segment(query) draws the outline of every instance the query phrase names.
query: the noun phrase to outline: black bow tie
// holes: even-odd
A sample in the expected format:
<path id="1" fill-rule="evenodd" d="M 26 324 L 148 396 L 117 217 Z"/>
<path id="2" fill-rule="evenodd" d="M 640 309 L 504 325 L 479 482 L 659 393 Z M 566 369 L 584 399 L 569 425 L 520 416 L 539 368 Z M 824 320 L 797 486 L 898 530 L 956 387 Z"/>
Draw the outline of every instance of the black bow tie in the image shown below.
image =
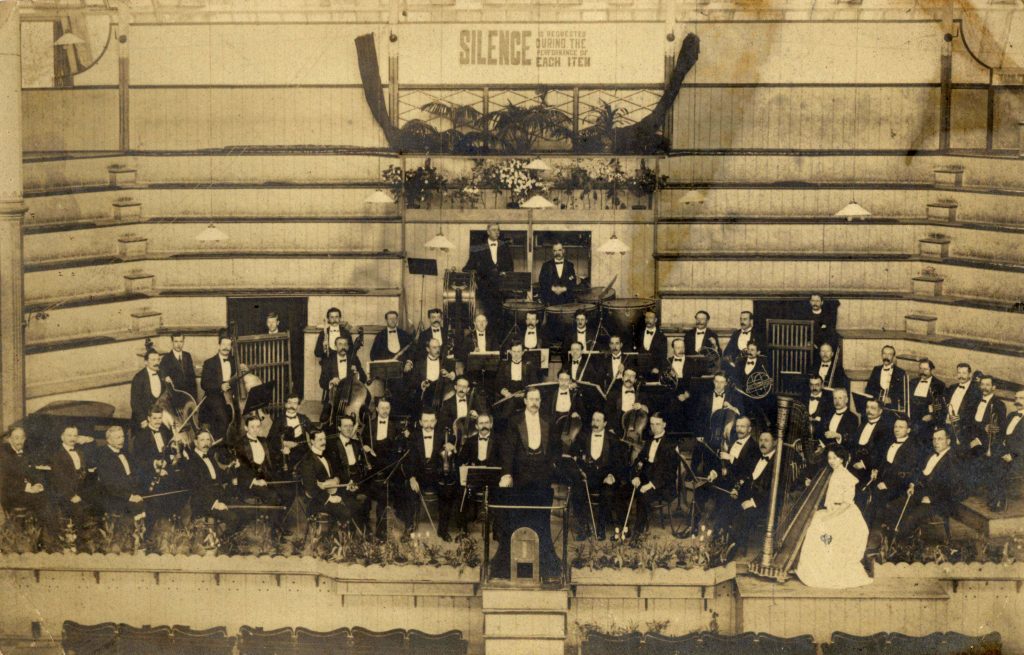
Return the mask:
<path id="1" fill-rule="evenodd" d="M 398 331 L 395 329 L 388 329 L 388 333 L 390 334 L 394 334 Z"/>
<path id="2" fill-rule="evenodd" d="M 902 444 L 906 442 L 908 438 L 904 437 L 906 438 L 900 439 L 895 439 L 894 444 Z"/>
<path id="3" fill-rule="evenodd" d="M 771 459 L 771 455 L 762 455 L 760 459 L 768 463 Z"/>
<path id="4" fill-rule="evenodd" d="M 679 362 L 683 361 L 684 358 L 680 356 L 676 356 L 674 357 L 673 358 L 673 362 Z"/>
<path id="5" fill-rule="evenodd" d="M 70 452 L 75 452 L 75 448 L 73 447 L 66 447 L 67 452 L 72 453 Z"/>
<path id="6" fill-rule="evenodd" d="M 866 423 L 869 425 L 875 426 L 878 422 L 878 419 L 874 420 L 870 420 Z"/>
<path id="7" fill-rule="evenodd" d="M 200 456 L 204 461 L 208 460 L 208 456 L 207 453 L 203 452 L 205 453 L 199 453 Z"/>
<path id="8" fill-rule="evenodd" d="M 222 362 L 227 363 L 229 361 L 228 358 L 223 358 L 222 356 L 221 360 Z"/>
<path id="9" fill-rule="evenodd" d="M 748 357 L 747 363 L 750 364 L 756 364 L 756 358 L 754 359 L 749 359 Z"/>
<path id="10" fill-rule="evenodd" d="M 477 336 L 483 338 L 481 337 L 485 337 L 485 333 L 481 332 L 476 332 Z"/>
<path id="11" fill-rule="evenodd" d="M 705 334 L 705 330 L 698 330 L 697 332 L 696 330 L 696 335 L 703 335 Z"/>
<path id="12" fill-rule="evenodd" d="M 818 400 L 822 397 L 821 394 L 813 395 L 813 394 L 809 397 L 814 400 Z"/>
<path id="13" fill-rule="evenodd" d="M 979 405 L 980 404 L 988 403 L 990 399 L 988 398 L 983 397 L 980 401 Z"/>
<path id="14" fill-rule="evenodd" d="M 647 334 L 652 335 L 655 333 L 655 329 L 651 328 L 650 328 L 646 330 L 646 332 Z"/>
<path id="15" fill-rule="evenodd" d="M 562 391 L 558 393 L 562 396 L 568 395 L 569 392 L 567 391 Z"/>
<path id="16" fill-rule="evenodd" d="M 834 414 L 838 416 L 844 414 L 846 410 L 836 410 Z"/>
<path id="17" fill-rule="evenodd" d="M 652 442 L 654 443 L 656 443 L 661 442 L 659 441 L 663 439 L 663 434 L 662 436 L 652 437 Z"/>
<path id="18" fill-rule="evenodd" d="M 967 386 L 966 384 L 961 384 L 957 386 L 960 389 L 966 390 Z"/>
<path id="19" fill-rule="evenodd" d="M 751 330 L 741 330 L 741 334 L 750 334 Z"/>
<path id="20" fill-rule="evenodd" d="M 482 437 L 482 436 L 478 438 L 479 443 L 487 443 L 489 439 L 488 437 Z"/>
<path id="21" fill-rule="evenodd" d="M 600 439 L 604 437 L 604 433 L 602 432 L 598 433 L 593 433 L 593 438 L 598 439 Z"/>
<path id="22" fill-rule="evenodd" d="M 258 438 L 255 438 L 247 437 L 247 440 L 252 443 L 256 443 L 258 442 Z"/>
<path id="23" fill-rule="evenodd" d="M 893 370 L 892 367 L 883 367 L 882 370 L 887 372 L 891 372 Z"/>
<path id="24" fill-rule="evenodd" d="M 715 392 L 714 397 L 719 398 L 724 398 L 724 393 L 716 393 Z"/>

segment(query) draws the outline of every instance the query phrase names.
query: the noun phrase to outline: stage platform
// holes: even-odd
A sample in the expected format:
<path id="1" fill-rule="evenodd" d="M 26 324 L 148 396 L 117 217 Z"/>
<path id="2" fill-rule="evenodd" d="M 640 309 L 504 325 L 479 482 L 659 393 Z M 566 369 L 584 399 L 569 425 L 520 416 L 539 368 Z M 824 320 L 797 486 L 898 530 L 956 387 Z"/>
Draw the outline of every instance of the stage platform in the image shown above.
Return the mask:
<path id="1" fill-rule="evenodd" d="M 970 498 L 961 503 L 957 508 L 956 517 L 959 521 L 986 537 L 1006 537 L 1015 535 L 1024 534 L 1024 498 L 1018 497 L 1011 497 L 1008 501 L 1006 510 L 999 512 L 994 512 L 987 507 L 986 501 L 982 498 Z"/>

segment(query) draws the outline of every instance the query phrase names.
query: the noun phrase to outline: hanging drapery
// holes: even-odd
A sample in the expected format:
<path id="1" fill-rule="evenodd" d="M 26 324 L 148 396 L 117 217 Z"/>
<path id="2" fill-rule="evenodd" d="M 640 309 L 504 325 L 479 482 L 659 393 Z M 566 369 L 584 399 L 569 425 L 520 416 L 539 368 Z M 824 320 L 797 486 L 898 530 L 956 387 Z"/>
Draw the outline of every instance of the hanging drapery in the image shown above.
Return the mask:
<path id="1" fill-rule="evenodd" d="M 374 34 L 370 33 L 355 38 L 359 69 L 365 97 L 372 114 L 383 130 L 390 147 L 394 148 L 396 133 L 390 119 L 381 81 L 381 77 L 375 44 Z"/>

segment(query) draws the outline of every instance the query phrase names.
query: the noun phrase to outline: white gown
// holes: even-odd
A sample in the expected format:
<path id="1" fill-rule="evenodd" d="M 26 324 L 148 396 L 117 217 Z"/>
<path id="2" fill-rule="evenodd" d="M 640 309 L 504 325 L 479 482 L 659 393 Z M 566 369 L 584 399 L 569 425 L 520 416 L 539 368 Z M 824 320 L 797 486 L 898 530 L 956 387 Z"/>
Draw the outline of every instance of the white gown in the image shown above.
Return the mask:
<path id="1" fill-rule="evenodd" d="M 854 502 L 857 478 L 844 467 L 831 473 L 825 497 L 825 508 L 817 510 L 813 516 L 801 549 L 796 574 L 805 585 L 812 587 L 842 589 L 862 586 L 872 582 L 861 563 L 868 540 L 868 527 L 859 509 Z"/>

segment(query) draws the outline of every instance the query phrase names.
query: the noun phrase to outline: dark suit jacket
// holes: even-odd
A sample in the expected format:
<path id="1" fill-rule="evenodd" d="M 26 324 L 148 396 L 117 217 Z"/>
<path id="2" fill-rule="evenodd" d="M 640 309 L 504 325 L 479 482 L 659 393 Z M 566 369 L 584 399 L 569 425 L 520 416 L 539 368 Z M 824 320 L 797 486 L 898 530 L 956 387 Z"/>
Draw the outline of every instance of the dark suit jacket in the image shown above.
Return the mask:
<path id="1" fill-rule="evenodd" d="M 740 329 L 736 329 L 731 332 L 729 342 L 722 352 L 723 357 L 731 362 L 739 359 L 745 356 L 745 352 L 741 353 L 738 347 L 738 341 L 741 331 Z M 763 344 L 764 342 L 758 330 L 756 324 L 751 330 L 751 335 L 750 339 L 759 344 Z"/>
<path id="2" fill-rule="evenodd" d="M 946 415 L 941 411 L 934 413 L 930 412 L 929 405 L 934 404 L 944 408 L 943 402 L 946 385 L 936 377 L 932 376 L 928 386 L 928 396 L 923 398 L 916 397 L 914 393 L 919 383 L 920 377 L 909 380 L 910 404 L 910 413 L 914 423 L 923 424 L 922 418 L 930 413 L 933 413 L 932 420 L 927 424 L 934 425 L 943 422 Z"/>
<path id="3" fill-rule="evenodd" d="M 456 396 L 453 397 L 443 401 L 438 414 L 438 422 L 437 427 L 443 435 L 444 430 L 452 430 L 457 416 Z M 478 388 L 474 391 L 472 388 L 467 397 L 467 402 L 468 412 L 472 411 L 483 412 L 487 410 L 489 405 L 482 389 Z"/>
<path id="4" fill-rule="evenodd" d="M 974 412 L 961 418 L 966 421 L 965 425 L 968 443 L 975 438 L 979 438 L 983 445 L 976 448 L 979 454 L 987 449 L 989 442 L 989 438 L 986 432 L 986 427 L 992 423 L 998 426 L 1001 434 L 1006 421 L 1006 407 L 1004 402 L 994 394 L 983 410 L 981 421 L 976 421 L 975 417 L 983 398 L 982 396 L 974 406 Z M 998 433 L 992 443 L 998 440 L 1000 435 Z"/>
<path id="5" fill-rule="evenodd" d="M 148 369 L 145 367 L 136 373 L 131 382 L 130 393 L 132 422 L 133 428 L 137 428 L 141 422 L 147 419 L 150 410 L 157 397 L 152 396 Z M 160 373 L 157 372 L 161 394 L 166 386 Z"/>
<path id="6" fill-rule="evenodd" d="M 617 380 L 611 386 L 607 395 L 605 405 L 605 414 L 607 424 L 613 427 L 618 431 L 621 431 L 622 419 L 625 411 L 630 411 L 628 407 L 624 409 L 621 404 L 622 394 L 622 380 Z M 648 404 L 648 399 L 642 390 L 636 390 L 636 402 L 643 404 Z"/>
<path id="7" fill-rule="evenodd" d="M 320 329 L 315 345 L 314 354 L 320 361 L 329 356 L 333 351 L 334 343 L 326 343 L 328 331 L 326 326 Z M 339 336 L 343 336 L 348 339 L 350 346 L 354 346 L 351 332 L 344 324 L 339 327 Z"/>
<path id="8" fill-rule="evenodd" d="M 934 451 L 923 457 L 923 461 L 915 481 L 915 495 L 922 499 L 926 496 L 930 499 L 933 510 L 940 516 L 950 516 L 953 512 L 957 503 L 966 495 L 963 487 L 961 471 L 962 461 L 958 459 L 951 447 L 936 465 L 929 476 L 924 476 L 924 468 Z"/>
<path id="9" fill-rule="evenodd" d="M 413 370 L 409 372 L 410 380 L 415 386 L 415 392 L 418 400 L 418 395 L 421 391 L 421 383 L 427 380 L 427 356 L 420 356 L 414 363 Z M 453 367 L 450 363 L 446 366 L 443 356 L 439 358 L 439 371 L 444 370 L 452 371 Z"/>
<path id="10" fill-rule="evenodd" d="M 890 497 L 904 493 L 907 487 L 921 468 L 923 463 L 921 450 L 913 438 L 907 438 L 897 451 L 891 464 L 886 459 L 889 448 L 897 442 L 893 436 L 886 439 L 879 449 L 879 459 L 877 465 L 878 475 L 876 483 L 884 482 Z"/>
<path id="11" fill-rule="evenodd" d="M 616 376 L 616 371 L 612 361 L 612 357 L 610 353 L 601 353 L 603 354 L 592 356 L 591 367 L 595 364 L 600 364 L 599 369 L 601 373 L 601 386 L 606 390 Z M 622 352 L 619 364 L 623 370 L 631 368 L 635 370 L 636 366 L 636 357 Z"/>
<path id="12" fill-rule="evenodd" d="M 644 337 L 645 327 L 641 326 L 634 332 L 631 350 L 641 354 L 650 353 L 652 357 L 653 366 L 657 367 L 666 359 L 668 350 L 668 341 L 666 336 L 659 327 L 653 336 L 650 348 L 644 349 Z M 640 373 L 646 374 L 647 370 Z"/>
<path id="13" fill-rule="evenodd" d="M 823 390 L 817 404 L 816 412 L 810 413 L 810 394 L 803 397 L 802 402 L 808 407 L 809 415 L 813 429 L 814 437 L 821 438 L 827 425 L 826 420 L 831 416 L 834 411 L 834 404 L 831 393 L 826 390 Z"/>
<path id="14" fill-rule="evenodd" d="M 892 408 L 905 407 L 904 386 L 907 376 L 905 370 L 894 364 L 889 388 L 886 397 L 890 400 L 889 404 L 882 406 Z M 882 388 L 880 382 L 881 371 L 883 367 L 879 365 L 873 368 L 865 387 L 865 393 L 874 398 L 879 398 L 882 394 Z"/>
<path id="15" fill-rule="evenodd" d="M 475 328 L 470 328 L 464 332 L 461 342 L 457 346 L 456 351 L 456 355 L 459 360 L 465 363 L 467 361 L 469 353 L 476 352 L 476 332 Z M 494 332 L 493 328 L 489 327 L 485 332 L 486 348 L 488 352 L 497 352 L 500 348 L 500 339 Z"/>
<path id="16" fill-rule="evenodd" d="M 81 469 L 76 471 L 71 456 L 63 447 L 59 447 L 54 450 L 49 460 L 50 472 L 48 489 L 57 501 L 64 503 L 69 502 L 74 495 L 82 496 L 85 479 L 88 474 L 88 470 L 93 464 L 94 457 L 86 448 L 76 445 L 75 450 L 81 461 Z"/>
<path id="17" fill-rule="evenodd" d="M 772 373 L 767 359 L 764 355 L 759 355 L 756 364 L 748 375 L 745 369 L 747 361 L 746 357 L 738 361 L 733 372 L 733 382 L 735 386 L 741 389 L 746 389 L 748 379 L 758 373 L 762 373 L 771 378 Z"/>
<path id="18" fill-rule="evenodd" d="M 1008 414 L 1001 428 L 1000 438 L 997 439 L 993 445 L 993 457 L 1000 457 L 1005 454 L 1010 454 L 1014 461 L 1024 453 L 1024 416 L 1020 411 L 1015 411 Z M 1013 431 L 1008 434 L 1007 432 L 1014 417 L 1021 416 L 1021 420 L 1018 421 Z"/>
<path id="19" fill-rule="evenodd" d="M 711 392 L 700 395 L 697 405 L 697 414 L 699 423 L 693 427 L 701 427 L 706 431 L 700 436 L 707 436 L 706 432 L 710 423 L 712 416 L 712 409 L 714 397 L 713 389 Z M 742 396 L 731 388 L 727 388 L 724 395 L 725 402 L 736 408 L 742 414 L 744 407 Z"/>
<path id="20" fill-rule="evenodd" d="M 9 443 L 1 443 L 0 448 L 0 499 L 5 509 L 20 506 L 25 494 L 26 484 L 40 482 L 39 477 L 33 472 L 24 449 L 21 455 L 17 455 Z"/>
<path id="21" fill-rule="evenodd" d="M 719 471 L 723 478 L 722 482 L 719 486 L 726 488 L 736 488 L 749 476 L 760 457 L 760 452 L 756 436 L 751 435 L 741 449 L 734 462 L 723 461 Z"/>
<path id="22" fill-rule="evenodd" d="M 161 458 L 163 453 L 157 449 L 157 444 L 151 430 L 145 429 L 136 432 L 136 436 L 134 440 L 130 460 L 135 474 L 139 477 L 140 481 L 144 486 L 150 482 L 155 474 L 153 461 Z M 160 426 L 159 432 L 164 442 L 165 447 L 171 442 L 172 434 L 166 426 Z"/>
<path id="23" fill-rule="evenodd" d="M 742 503 L 746 500 L 753 500 L 755 504 L 755 511 L 762 513 L 767 513 L 770 500 L 772 483 L 774 476 L 774 461 L 775 453 L 769 456 L 766 468 L 756 480 L 752 476 L 759 460 L 763 457 L 758 449 L 750 468 L 745 475 L 740 486 L 738 502 Z M 785 472 L 788 458 L 784 454 L 781 470 Z M 777 502 L 781 503 L 783 494 L 780 493 Z"/>
<path id="24" fill-rule="evenodd" d="M 502 389 L 506 389 L 511 392 L 524 390 L 526 386 L 540 382 L 540 374 L 532 364 L 524 359 L 522 366 L 521 380 L 516 382 L 511 379 L 511 370 L 512 364 L 510 360 L 504 360 L 500 362 L 498 369 L 494 389 L 499 395 Z"/>
<path id="25" fill-rule="evenodd" d="M 227 381 L 222 376 L 219 353 L 204 361 L 201 374 L 200 384 L 206 396 L 203 409 L 208 405 L 218 405 L 227 410 L 227 402 L 221 389 L 221 384 Z M 228 359 L 233 377 L 238 373 L 237 361 L 233 353 Z M 232 386 L 235 392 L 239 389 L 237 379 Z M 237 392 L 235 394 L 235 403 L 237 407 Z"/>
<path id="26" fill-rule="evenodd" d="M 394 415 L 388 417 L 386 434 L 380 435 L 379 417 L 373 417 L 366 423 L 369 434 L 369 442 L 375 454 L 371 461 L 372 466 L 379 468 L 387 466 L 400 458 L 407 448 L 407 441 L 398 419 Z M 391 480 L 395 480 L 399 478 L 400 473 L 396 472 Z"/>
<path id="27" fill-rule="evenodd" d="M 475 436 L 466 440 L 462 447 L 457 461 L 458 465 L 479 466 L 501 466 L 501 450 L 496 436 L 493 433 L 488 440 L 486 452 L 486 458 L 482 461 L 478 459 L 478 448 L 479 438 Z"/>
<path id="28" fill-rule="evenodd" d="M 417 337 L 417 343 L 415 347 L 417 358 L 425 356 L 429 341 L 434 337 L 432 328 L 428 327 L 420 332 Z M 447 337 L 447 326 L 442 325 L 441 332 L 442 356 L 446 350 L 445 338 Z"/>
<path id="29" fill-rule="evenodd" d="M 592 429 L 587 429 L 581 432 L 570 446 L 569 455 L 575 458 L 580 468 L 586 475 L 592 492 L 596 492 L 605 477 L 610 474 L 614 476 L 617 484 L 623 482 L 629 466 L 627 448 L 619 439 L 617 433 L 606 426 L 601 452 L 597 460 L 591 457 L 591 441 Z"/>
<path id="30" fill-rule="evenodd" d="M 657 493 L 666 497 L 674 496 L 676 492 L 675 488 L 679 464 L 679 460 L 674 450 L 676 444 L 674 440 L 666 436 L 662 440 L 655 454 L 655 461 L 650 463 L 647 458 L 652 440 L 651 436 L 646 438 L 642 447 L 633 463 L 633 475 L 640 477 L 642 485 L 648 482 L 653 484 Z"/>
<path id="31" fill-rule="evenodd" d="M 371 348 L 371 360 L 381 360 L 392 359 L 397 353 L 390 352 L 388 348 L 387 329 L 386 327 L 375 335 Z M 400 350 L 412 342 L 412 336 L 401 328 L 397 328 L 397 335 Z M 403 358 L 407 358 L 410 353 L 407 351 L 403 354 Z"/>
<path id="32" fill-rule="evenodd" d="M 502 453 L 501 458 L 503 473 L 512 475 L 514 487 L 536 487 L 545 489 L 549 487 L 552 480 L 555 459 L 560 455 L 560 443 L 552 437 L 550 425 L 541 414 L 541 440 L 539 450 L 531 451 L 528 447 L 528 435 L 524 413 L 520 412 L 513 416 L 509 422 L 507 432 L 501 440 Z"/>
<path id="33" fill-rule="evenodd" d="M 299 412 L 297 416 L 302 434 L 296 437 L 293 428 L 287 425 L 285 415 L 282 413 L 275 417 L 268 432 L 266 439 L 270 449 L 275 453 L 275 457 L 283 462 L 282 450 L 284 441 L 293 441 L 299 443 L 297 447 L 293 448 L 288 457 L 289 468 L 293 470 L 305 455 L 308 448 L 307 438 L 313 434 L 315 430 L 313 425 L 309 418 Z"/>
<path id="34" fill-rule="evenodd" d="M 415 477 L 421 488 L 436 486 L 440 482 L 443 475 L 443 459 L 441 455 L 444 444 L 444 432 L 439 423 L 434 432 L 433 447 L 429 454 L 425 452 L 423 434 L 421 429 L 414 430 L 410 436 L 408 443 L 410 453 L 406 460 L 405 472 L 408 478 Z"/>
<path id="35" fill-rule="evenodd" d="M 849 443 L 850 439 L 856 439 L 859 434 L 858 430 L 859 422 L 859 418 L 849 407 L 844 413 L 837 427 L 837 431 L 842 437 L 842 443 Z M 827 430 L 836 411 L 833 410 L 830 414 L 824 417 L 821 424 L 821 431 L 822 437 Z"/>
<path id="36" fill-rule="evenodd" d="M 226 476 L 219 470 L 211 456 L 210 460 L 214 474 L 211 479 L 209 470 L 198 453 L 194 453 L 185 465 L 183 470 L 187 481 L 188 487 L 192 491 L 190 502 L 193 517 L 198 518 L 209 516 L 215 501 L 227 502 L 227 494 L 224 486 L 227 482 Z"/>
<path id="37" fill-rule="evenodd" d="M 333 356 L 322 361 L 320 380 L 319 382 L 322 389 L 327 390 L 332 379 L 339 376 L 337 356 Z M 358 355 L 352 354 L 347 355 L 347 363 L 350 370 L 346 372 L 346 376 L 341 378 L 343 381 L 347 376 L 352 374 L 351 368 L 355 366 L 357 376 L 361 382 L 366 382 L 367 377 Z"/>
<path id="38" fill-rule="evenodd" d="M 683 337 L 685 348 L 685 353 L 690 355 L 697 354 L 701 354 L 695 348 L 696 332 L 696 328 L 692 328 L 685 331 Z M 704 348 L 714 345 L 721 355 L 722 349 L 721 342 L 717 334 L 714 330 L 707 328 L 704 336 L 703 347 Z"/>
<path id="39" fill-rule="evenodd" d="M 137 469 L 129 463 L 131 475 L 126 474 L 118 456 L 108 447 L 97 448 L 96 457 L 96 466 L 99 484 L 99 493 L 100 499 L 106 511 L 123 511 L 127 509 L 129 496 L 139 492 L 140 486 Z"/>
<path id="40" fill-rule="evenodd" d="M 238 487 L 244 493 L 250 490 L 253 480 L 258 479 L 269 481 L 274 480 L 274 472 L 277 468 L 274 458 L 274 454 L 265 438 L 258 439 L 265 452 L 265 457 L 261 465 L 257 465 L 254 460 L 252 448 L 247 437 L 243 436 L 235 451 L 239 461 L 238 478 Z"/>
<path id="41" fill-rule="evenodd" d="M 319 458 L 312 451 L 308 451 L 298 465 L 296 473 L 301 485 L 303 493 L 308 502 L 307 514 L 312 516 L 319 512 L 325 505 L 330 494 L 329 490 L 320 489 L 317 482 L 325 482 L 333 477 L 338 477 L 340 482 L 344 482 L 341 463 L 326 450 L 322 453 L 327 462 L 329 470 L 325 469 Z"/>
<path id="42" fill-rule="evenodd" d="M 574 302 L 577 283 L 575 268 L 572 262 L 565 260 L 562 275 L 558 276 L 555 261 L 550 260 L 543 263 L 539 275 L 538 282 L 540 299 L 545 305 L 569 303 Z M 562 294 L 555 294 L 551 289 L 555 286 L 566 286 L 566 292 Z"/>
<path id="43" fill-rule="evenodd" d="M 851 472 L 863 482 L 870 475 L 870 471 L 877 468 L 884 455 L 881 451 L 882 446 L 890 441 L 893 437 L 892 428 L 892 422 L 883 415 L 874 426 L 867 444 L 863 446 L 859 445 L 860 435 L 869 422 L 865 416 L 848 440 L 844 440 L 843 445 L 851 454 L 849 466 Z M 855 469 L 854 465 L 858 462 L 863 462 L 865 469 Z"/>
<path id="44" fill-rule="evenodd" d="M 160 378 L 170 377 L 174 385 L 175 389 L 187 392 L 196 398 L 198 392 L 194 365 L 191 353 L 183 351 L 181 357 L 181 362 L 175 357 L 173 352 L 169 352 L 162 357 L 159 367 Z"/>
<path id="45" fill-rule="evenodd" d="M 486 239 L 483 243 L 470 246 L 470 255 L 462 270 L 465 272 L 474 271 L 476 275 L 477 287 L 485 289 L 492 293 L 498 288 L 500 273 L 513 271 L 513 259 L 510 247 L 506 241 L 499 239 L 497 250 L 497 264 L 492 259 Z"/>

